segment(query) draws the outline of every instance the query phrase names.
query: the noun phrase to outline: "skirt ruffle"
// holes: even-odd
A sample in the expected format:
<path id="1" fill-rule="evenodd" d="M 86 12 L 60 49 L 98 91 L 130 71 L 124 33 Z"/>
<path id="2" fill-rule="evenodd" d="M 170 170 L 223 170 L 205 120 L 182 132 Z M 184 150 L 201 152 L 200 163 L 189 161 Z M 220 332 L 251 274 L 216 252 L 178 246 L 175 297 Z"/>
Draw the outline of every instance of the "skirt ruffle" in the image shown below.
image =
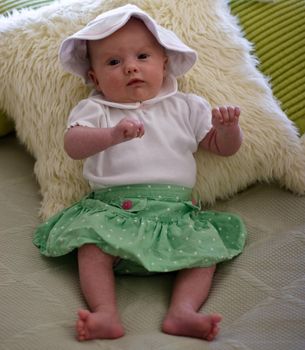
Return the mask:
<path id="1" fill-rule="evenodd" d="M 33 241 L 43 255 L 55 257 L 64 255 L 86 244 L 94 244 L 106 253 L 121 258 L 115 269 L 118 273 L 133 273 L 166 272 L 195 267 L 207 267 L 231 259 L 242 252 L 246 237 L 246 230 L 244 224 L 238 216 L 230 213 L 210 211 L 201 211 L 199 206 L 191 200 L 191 190 L 185 187 L 165 185 L 134 185 L 116 187 L 94 191 L 80 201 L 55 215 L 37 228 Z"/>

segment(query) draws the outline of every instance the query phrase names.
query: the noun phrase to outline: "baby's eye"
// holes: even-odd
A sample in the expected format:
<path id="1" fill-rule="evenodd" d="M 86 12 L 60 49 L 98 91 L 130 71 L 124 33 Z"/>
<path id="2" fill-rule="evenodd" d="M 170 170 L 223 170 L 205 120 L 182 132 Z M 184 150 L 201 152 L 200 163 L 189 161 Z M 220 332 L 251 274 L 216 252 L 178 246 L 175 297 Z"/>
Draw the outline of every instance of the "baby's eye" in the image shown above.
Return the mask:
<path id="1" fill-rule="evenodd" d="M 143 60 L 143 59 L 147 59 L 149 56 L 149 55 L 145 53 L 142 53 L 138 55 L 138 59 Z"/>
<path id="2" fill-rule="evenodd" d="M 107 64 L 111 66 L 114 66 L 120 63 L 120 60 L 118 59 L 112 59 L 108 61 Z"/>

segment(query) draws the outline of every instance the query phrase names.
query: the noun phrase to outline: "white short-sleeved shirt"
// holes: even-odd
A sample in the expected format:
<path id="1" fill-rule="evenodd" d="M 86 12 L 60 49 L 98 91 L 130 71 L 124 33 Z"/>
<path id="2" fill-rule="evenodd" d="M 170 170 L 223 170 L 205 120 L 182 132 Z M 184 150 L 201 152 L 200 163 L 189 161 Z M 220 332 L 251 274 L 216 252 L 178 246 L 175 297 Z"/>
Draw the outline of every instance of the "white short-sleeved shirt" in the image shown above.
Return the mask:
<path id="1" fill-rule="evenodd" d="M 136 119 L 144 123 L 145 135 L 141 138 L 136 138 L 111 147 L 86 159 L 84 163 L 83 173 L 93 189 L 104 187 L 132 184 L 155 183 L 180 185 L 192 188 L 196 180 L 196 164 L 193 154 L 197 150 L 198 144 L 211 129 L 211 110 L 209 104 L 201 97 L 191 94 L 185 94 L 177 91 L 177 83 L 175 78 L 170 77 L 160 92 L 155 98 L 143 102 L 119 104 L 105 100 L 101 94 L 94 93 L 88 98 L 82 101 L 71 111 L 68 121 L 68 128 L 76 125 L 99 128 L 107 128 L 115 126 L 120 120 L 126 117 Z"/>

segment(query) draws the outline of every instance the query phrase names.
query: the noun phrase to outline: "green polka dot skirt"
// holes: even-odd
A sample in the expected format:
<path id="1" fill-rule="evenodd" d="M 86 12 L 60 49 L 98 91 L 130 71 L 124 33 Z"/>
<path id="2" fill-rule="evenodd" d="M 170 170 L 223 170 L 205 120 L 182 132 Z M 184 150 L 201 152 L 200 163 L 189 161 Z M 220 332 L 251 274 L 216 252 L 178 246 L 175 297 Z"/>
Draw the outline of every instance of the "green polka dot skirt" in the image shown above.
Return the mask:
<path id="1" fill-rule="evenodd" d="M 212 266 L 217 263 L 228 260 L 241 253 L 245 243 L 246 231 L 244 224 L 238 216 L 229 213 L 210 211 L 201 211 L 198 205 L 192 198 L 192 190 L 186 187 L 167 185 L 131 185 L 113 187 L 94 191 L 70 207 L 60 212 L 38 227 L 33 241 L 43 255 L 54 257 L 65 255 L 85 244 L 94 244 L 106 253 L 120 258 L 119 263 L 114 267 L 117 273 L 141 274 L 173 271 L 187 268 Z"/>

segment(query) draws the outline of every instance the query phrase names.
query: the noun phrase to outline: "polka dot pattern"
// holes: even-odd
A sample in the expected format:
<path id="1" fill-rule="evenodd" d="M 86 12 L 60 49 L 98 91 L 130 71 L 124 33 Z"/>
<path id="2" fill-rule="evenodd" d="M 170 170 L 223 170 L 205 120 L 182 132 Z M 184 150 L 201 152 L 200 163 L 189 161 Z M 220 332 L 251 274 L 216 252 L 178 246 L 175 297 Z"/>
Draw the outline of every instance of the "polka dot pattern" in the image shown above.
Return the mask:
<path id="1" fill-rule="evenodd" d="M 246 230 L 239 217 L 231 213 L 208 211 L 201 211 L 192 199 L 190 189 L 184 187 L 169 185 L 131 185 L 110 188 L 93 192 L 77 203 L 59 213 L 38 227 L 34 239 L 34 244 L 40 248 L 41 253 L 47 256 L 59 256 L 67 254 L 85 244 L 94 244 L 109 254 L 119 257 L 120 261 L 115 268 L 118 273 L 136 273 L 165 272 L 194 267 L 207 267 L 223 261 L 231 259 L 242 251 L 246 237 Z"/>

